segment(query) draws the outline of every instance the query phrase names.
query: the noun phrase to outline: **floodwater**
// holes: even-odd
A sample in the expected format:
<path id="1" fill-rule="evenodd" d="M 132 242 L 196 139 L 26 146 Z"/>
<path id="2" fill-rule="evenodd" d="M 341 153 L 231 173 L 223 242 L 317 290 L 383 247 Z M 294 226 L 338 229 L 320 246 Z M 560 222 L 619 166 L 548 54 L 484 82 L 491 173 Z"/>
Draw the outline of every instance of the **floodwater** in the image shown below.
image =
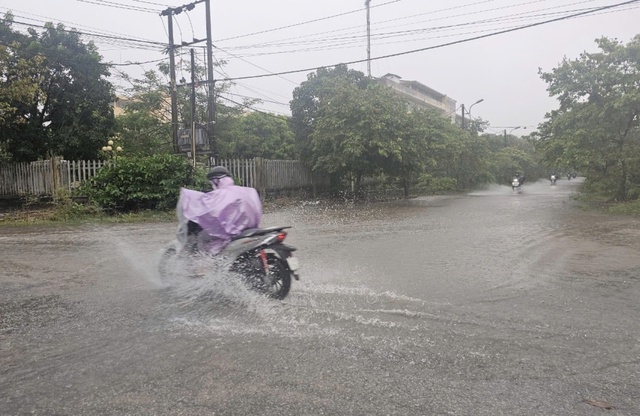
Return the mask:
<path id="1" fill-rule="evenodd" d="M 640 415 L 640 220 L 578 211 L 572 198 L 581 180 L 529 184 L 520 195 L 503 186 L 466 195 L 429 197 L 367 205 L 303 203 L 264 215 L 263 226 L 292 225 L 287 241 L 298 248 L 302 279 L 293 283 L 290 296 L 282 302 L 269 300 L 249 291 L 229 276 L 214 274 L 167 288 L 156 273 L 158 255 L 175 232 L 172 224 L 104 225 L 0 228 L 0 414 L 129 415 L 599 415 Z"/>

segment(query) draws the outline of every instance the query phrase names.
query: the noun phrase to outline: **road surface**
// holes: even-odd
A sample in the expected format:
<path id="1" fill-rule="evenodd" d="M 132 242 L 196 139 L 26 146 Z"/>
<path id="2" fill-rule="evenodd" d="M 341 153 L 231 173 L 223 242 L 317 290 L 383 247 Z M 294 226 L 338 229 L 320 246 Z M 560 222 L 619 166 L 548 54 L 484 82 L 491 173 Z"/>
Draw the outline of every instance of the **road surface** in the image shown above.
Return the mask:
<path id="1" fill-rule="evenodd" d="M 555 187 L 543 182 L 528 185 L 521 195 L 504 186 L 460 196 L 437 196 L 367 205 L 302 203 L 264 215 L 264 226 L 292 225 L 287 241 L 298 248 L 302 276 L 284 302 L 270 301 L 244 289 L 227 276 L 213 275 L 168 291 L 155 272 L 159 253 L 174 234 L 174 224 L 98 225 L 0 228 L 0 415 L 10 415 L 480 415 L 639 415 L 640 407 L 640 221 L 628 218 L 608 216 L 577 210 L 573 198 L 580 181 L 559 180 Z"/>

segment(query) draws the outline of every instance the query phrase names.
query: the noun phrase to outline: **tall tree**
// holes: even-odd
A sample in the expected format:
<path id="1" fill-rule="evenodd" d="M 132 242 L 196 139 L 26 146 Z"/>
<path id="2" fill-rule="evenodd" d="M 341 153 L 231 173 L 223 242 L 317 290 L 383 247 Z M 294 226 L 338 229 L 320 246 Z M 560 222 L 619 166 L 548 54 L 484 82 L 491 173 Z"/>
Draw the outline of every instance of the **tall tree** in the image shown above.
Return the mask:
<path id="1" fill-rule="evenodd" d="M 314 170 L 335 174 L 345 175 L 353 179 L 358 188 L 362 176 L 380 173 L 400 159 L 402 146 L 398 140 L 406 123 L 407 105 L 388 88 L 379 84 L 370 84 L 366 89 L 359 89 L 358 85 L 346 79 L 335 78 L 325 85 L 324 99 L 318 106 L 318 117 L 314 121 L 313 132 L 309 135 L 313 146 L 310 155 Z"/>
<path id="2" fill-rule="evenodd" d="M 245 158 L 262 157 L 270 159 L 295 159 L 295 145 L 293 133 L 290 127 L 287 117 L 255 111 L 245 113 L 232 119 L 228 134 L 233 138 L 221 143 L 221 154 L 236 157 Z"/>
<path id="3" fill-rule="evenodd" d="M 362 72 L 349 69 L 344 63 L 331 68 L 321 68 L 307 76 L 307 80 L 294 89 L 293 98 L 290 104 L 292 115 L 292 126 L 295 136 L 298 155 L 301 160 L 310 164 L 313 146 L 310 136 L 315 130 L 315 126 L 321 115 L 321 107 L 325 102 L 333 86 L 332 81 L 341 79 L 362 89 L 372 82 Z"/>
<path id="4" fill-rule="evenodd" d="M 603 192 L 618 200 L 625 200 L 638 197 L 640 174 L 640 34 L 625 45 L 619 41 L 602 38 L 596 41 L 600 51 L 593 53 L 583 52 L 577 60 L 564 59 L 558 67 L 547 73 L 541 72 L 541 77 L 547 82 L 550 95 L 558 98 L 559 109 L 548 114 L 540 129 L 539 146 L 545 153 L 546 160 L 549 164 L 575 168 L 588 175 L 590 186 Z"/>
<path id="5" fill-rule="evenodd" d="M 155 154 L 172 153 L 173 149 L 170 109 L 171 105 L 168 90 L 161 75 L 155 71 L 146 71 L 141 79 L 134 79 L 126 74 L 120 74 L 120 78 L 132 85 L 125 91 L 126 97 L 119 97 L 118 101 L 125 101 L 123 113 L 116 118 L 117 130 L 128 155 L 150 156 Z"/>
<path id="6" fill-rule="evenodd" d="M 18 87 L 20 80 L 19 73 L 25 73 L 25 65 L 29 65 L 27 70 L 29 87 L 18 88 L 31 94 L 13 95 L 7 104 L 11 108 L 0 128 L 0 142 L 14 161 L 27 161 L 46 157 L 51 154 L 57 154 L 69 159 L 91 159 L 97 156 L 101 147 L 113 131 L 114 118 L 112 108 L 113 95 L 111 84 L 105 79 L 109 75 L 108 66 L 101 62 L 101 57 L 92 43 L 86 44 L 80 40 L 78 34 L 69 31 L 62 25 L 46 24 L 42 34 L 30 28 L 27 34 L 21 34 L 13 30 L 11 20 L 0 21 L 0 32 L 11 37 L 10 52 L 0 55 L 0 66 L 3 70 L 2 78 L 7 81 L 9 88 Z"/>

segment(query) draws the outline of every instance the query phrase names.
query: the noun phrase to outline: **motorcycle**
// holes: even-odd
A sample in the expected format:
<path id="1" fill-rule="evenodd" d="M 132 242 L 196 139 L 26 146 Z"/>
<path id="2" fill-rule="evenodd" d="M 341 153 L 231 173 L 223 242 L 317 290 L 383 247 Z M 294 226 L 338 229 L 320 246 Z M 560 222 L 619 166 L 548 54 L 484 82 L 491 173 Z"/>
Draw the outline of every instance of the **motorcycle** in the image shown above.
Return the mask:
<path id="1" fill-rule="evenodd" d="M 186 273 L 192 278 L 202 277 L 203 273 L 197 274 L 199 259 L 214 258 L 221 272 L 231 272 L 239 275 L 249 287 L 274 299 L 284 299 L 290 291 L 292 279 L 299 280 L 299 263 L 297 257 L 292 256 L 296 248 L 283 243 L 288 233 L 284 230 L 291 227 L 287 226 L 264 228 L 253 228 L 245 230 L 235 237 L 217 254 L 213 256 L 204 249 L 202 242 L 203 228 L 193 221 L 185 221 L 178 227 L 177 238 L 164 251 L 160 259 L 159 270 L 161 277 L 166 278 L 171 274 L 170 267 L 171 262 L 177 259 L 186 260 L 187 268 Z"/>
<path id="2" fill-rule="evenodd" d="M 518 178 L 513 178 L 511 184 L 513 193 L 520 193 L 523 185 Z"/>
<path id="3" fill-rule="evenodd" d="M 551 185 L 555 185 L 556 183 L 556 179 L 557 181 L 556 175 L 551 175 L 550 178 Z"/>

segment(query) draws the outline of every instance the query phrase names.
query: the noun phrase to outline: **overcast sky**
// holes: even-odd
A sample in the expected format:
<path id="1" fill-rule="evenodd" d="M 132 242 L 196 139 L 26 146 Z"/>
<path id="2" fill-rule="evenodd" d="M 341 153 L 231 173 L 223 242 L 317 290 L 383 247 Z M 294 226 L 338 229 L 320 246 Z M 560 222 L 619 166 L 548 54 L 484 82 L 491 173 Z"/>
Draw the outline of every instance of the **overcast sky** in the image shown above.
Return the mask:
<path id="1" fill-rule="evenodd" d="M 441 45 L 562 17 L 596 8 L 624 3 L 618 0 L 371 0 L 371 73 L 375 78 L 391 72 L 405 79 L 418 81 L 452 98 L 467 107 L 480 99 L 485 100 L 471 108 L 472 117 L 480 117 L 491 124 L 491 133 L 522 126 L 512 133 L 529 134 L 544 118 L 545 113 L 557 107 L 555 99 L 549 97 L 537 70 L 550 71 L 565 57 L 575 60 L 582 51 L 596 51 L 595 38 L 605 36 L 627 42 L 640 31 L 640 2 L 520 30 L 447 46 Z M 211 0 L 215 59 L 229 62 L 214 77 L 219 78 L 247 77 L 326 66 L 344 62 L 363 61 L 349 66 L 366 73 L 367 43 L 365 0 Z M 60 22 L 83 33 L 106 35 L 111 37 L 84 37 L 97 45 L 106 62 L 125 65 L 116 67 L 137 77 L 143 69 L 154 69 L 157 61 L 168 59 L 159 43 L 167 43 L 167 18 L 158 15 L 163 9 L 188 3 L 161 0 L 0 0 L 0 15 L 11 9 L 17 22 L 40 26 L 46 21 Z M 237 80 L 225 98 L 240 102 L 246 97 L 261 98 L 263 103 L 255 105 L 256 109 L 290 115 L 288 105 L 293 89 L 305 80 L 310 70 L 283 75 Z M 204 3 L 199 3 L 192 11 L 175 16 L 174 33 L 176 43 L 206 38 Z M 205 61 L 204 48 L 198 48 L 198 60 Z M 188 48 L 183 48 L 184 59 L 188 61 Z M 401 54 L 395 57 L 374 59 L 393 54 Z M 188 72 L 177 76 L 188 78 Z M 22 31 L 27 26 L 15 25 Z"/>

